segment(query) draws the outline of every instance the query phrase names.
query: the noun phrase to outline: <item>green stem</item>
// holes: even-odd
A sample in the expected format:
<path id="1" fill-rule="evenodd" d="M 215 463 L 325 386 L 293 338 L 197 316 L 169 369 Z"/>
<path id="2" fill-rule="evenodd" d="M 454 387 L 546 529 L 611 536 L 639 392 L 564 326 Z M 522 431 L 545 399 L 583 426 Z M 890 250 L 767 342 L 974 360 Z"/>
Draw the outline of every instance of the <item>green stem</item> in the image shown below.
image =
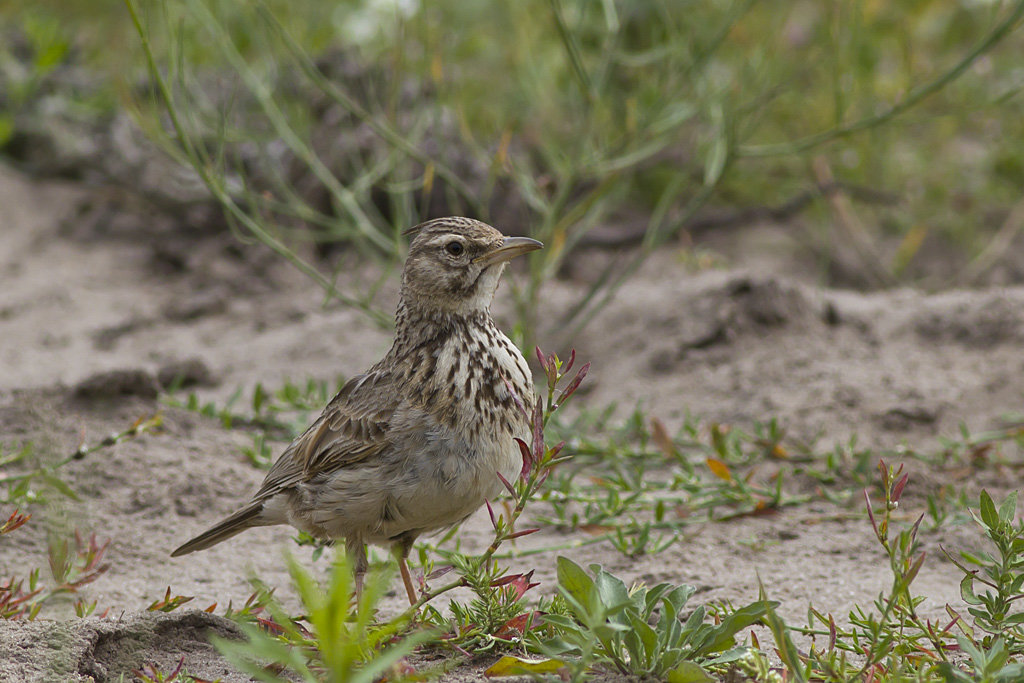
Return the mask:
<path id="1" fill-rule="evenodd" d="M 595 98 L 590 79 L 582 62 L 578 47 L 564 19 L 562 12 L 560 0 L 548 0 L 552 12 L 559 38 L 568 57 L 575 77 L 582 93 L 589 105 Z"/>

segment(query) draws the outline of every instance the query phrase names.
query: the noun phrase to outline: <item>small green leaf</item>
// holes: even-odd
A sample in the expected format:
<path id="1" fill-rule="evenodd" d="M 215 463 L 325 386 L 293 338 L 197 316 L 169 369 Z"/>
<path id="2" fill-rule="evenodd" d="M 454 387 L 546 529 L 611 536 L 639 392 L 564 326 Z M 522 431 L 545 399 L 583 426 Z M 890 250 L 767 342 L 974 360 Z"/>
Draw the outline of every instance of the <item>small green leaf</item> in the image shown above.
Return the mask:
<path id="1" fill-rule="evenodd" d="M 789 633 L 789 629 L 783 620 L 774 611 L 773 603 L 768 601 L 766 595 L 763 584 L 759 581 L 759 601 L 769 606 L 764 621 L 771 631 L 775 640 L 777 651 L 781 659 L 793 676 L 793 680 L 799 683 L 806 683 L 807 679 L 803 669 L 800 654 Z"/>
<path id="2" fill-rule="evenodd" d="M 666 593 L 673 589 L 672 584 L 662 583 L 646 591 L 643 596 L 643 611 L 641 615 L 645 620 L 652 614 Z"/>
<path id="3" fill-rule="evenodd" d="M 691 662 L 684 662 L 666 674 L 668 683 L 712 683 L 714 679 L 711 678 L 704 669 L 695 663 Z"/>
<path id="4" fill-rule="evenodd" d="M 263 406 L 269 397 L 262 384 L 263 383 L 257 383 L 254 390 L 252 402 L 253 410 L 256 414 L 260 413 Z"/>
<path id="5" fill-rule="evenodd" d="M 599 597 L 604 606 L 608 609 L 622 605 L 631 601 L 629 593 L 624 583 L 618 578 L 598 567 L 595 572 L 595 578 L 594 583 Z"/>
<path id="6" fill-rule="evenodd" d="M 938 671 L 943 676 L 945 683 L 973 683 L 974 679 L 953 665 L 948 662 L 940 662 L 938 665 Z"/>
<path id="7" fill-rule="evenodd" d="M 666 598 L 673 606 L 677 613 L 682 612 L 683 608 L 686 604 L 689 598 L 695 593 L 696 589 L 694 586 L 685 584 L 675 587 L 669 592 Z"/>
<path id="8" fill-rule="evenodd" d="M 770 602 L 762 600 L 743 607 L 734 612 L 724 619 L 715 629 L 715 635 L 705 646 L 703 652 L 707 654 L 724 651 L 735 644 L 735 635 L 741 630 L 761 621 L 764 616 L 768 613 L 769 609 L 773 610 L 780 604 L 774 601 Z"/>
<path id="9" fill-rule="evenodd" d="M 656 655 L 658 643 L 657 633 L 644 621 L 637 616 L 634 612 L 630 611 L 628 615 L 632 628 L 632 632 L 636 634 L 640 641 L 643 647 L 643 667 L 653 660 Z M 630 653 L 636 655 L 638 655 L 642 653 Z M 637 660 L 641 657 L 633 657 Z"/>
<path id="10" fill-rule="evenodd" d="M 47 470 L 43 470 L 41 473 L 42 479 L 48 484 L 52 486 L 65 496 L 75 501 L 79 501 L 80 500 L 76 493 L 72 490 L 68 484 L 51 472 Z"/>
<path id="11" fill-rule="evenodd" d="M 724 115 L 721 105 L 716 103 L 710 111 L 715 138 L 712 142 L 705 161 L 704 176 L 704 184 L 709 187 L 718 183 L 725 168 L 729 153 L 729 144 Z"/>
<path id="12" fill-rule="evenodd" d="M 738 646 L 722 653 L 718 656 L 703 663 L 706 665 L 715 665 L 735 662 L 746 656 L 750 648 L 743 646 Z"/>
<path id="13" fill-rule="evenodd" d="M 998 529 L 999 521 L 999 516 L 991 497 L 985 490 L 982 490 L 980 497 L 980 510 L 981 518 L 985 526 L 992 530 Z"/>
<path id="14" fill-rule="evenodd" d="M 557 574 L 559 585 L 582 605 L 590 605 L 590 595 L 594 585 L 593 581 L 580 566 L 560 555 L 557 559 Z"/>
<path id="15" fill-rule="evenodd" d="M 64 58 L 68 51 L 68 43 L 58 40 L 45 46 L 37 53 L 34 66 L 38 72 L 47 73 L 60 64 Z"/>
<path id="16" fill-rule="evenodd" d="M 1006 524 L 1011 524 L 1015 518 L 1017 503 L 1017 491 L 1012 491 L 999 507 L 998 515 L 1000 520 L 1001 521 Z"/>
<path id="17" fill-rule="evenodd" d="M 506 655 L 484 671 L 484 675 L 491 678 L 527 675 L 531 674 L 556 673 L 567 665 L 559 659 L 546 658 L 535 660 Z"/>

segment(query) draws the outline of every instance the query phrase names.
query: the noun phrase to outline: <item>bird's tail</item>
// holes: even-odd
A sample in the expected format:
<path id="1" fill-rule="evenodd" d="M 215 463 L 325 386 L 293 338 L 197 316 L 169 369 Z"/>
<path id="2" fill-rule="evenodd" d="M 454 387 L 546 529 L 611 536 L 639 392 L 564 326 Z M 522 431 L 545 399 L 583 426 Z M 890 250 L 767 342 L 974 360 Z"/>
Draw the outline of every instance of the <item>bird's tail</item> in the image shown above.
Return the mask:
<path id="1" fill-rule="evenodd" d="M 171 553 L 171 558 L 206 549 L 238 534 L 249 528 L 262 525 L 258 519 L 263 506 L 263 501 L 257 501 L 231 515 L 211 528 L 180 546 Z"/>

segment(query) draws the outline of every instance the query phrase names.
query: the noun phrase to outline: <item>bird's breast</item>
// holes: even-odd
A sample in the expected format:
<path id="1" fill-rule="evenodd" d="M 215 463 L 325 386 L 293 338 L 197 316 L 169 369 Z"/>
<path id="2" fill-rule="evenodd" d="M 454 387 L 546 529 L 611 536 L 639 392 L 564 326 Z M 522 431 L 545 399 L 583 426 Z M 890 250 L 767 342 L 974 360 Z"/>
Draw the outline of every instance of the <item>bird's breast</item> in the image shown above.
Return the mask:
<path id="1" fill-rule="evenodd" d="M 492 325 L 468 329 L 451 337 L 436 355 L 433 377 L 435 382 L 434 401 L 423 406 L 436 426 L 426 432 L 433 442 L 428 448 L 436 453 L 437 477 L 452 482 L 453 487 L 466 486 L 482 492 L 485 497 L 496 495 L 502 487 L 495 471 L 508 478 L 518 474 L 522 459 L 515 438 L 528 439 L 531 430 L 520 406 L 533 405 L 533 384 L 528 365 L 520 352 L 505 335 Z"/>

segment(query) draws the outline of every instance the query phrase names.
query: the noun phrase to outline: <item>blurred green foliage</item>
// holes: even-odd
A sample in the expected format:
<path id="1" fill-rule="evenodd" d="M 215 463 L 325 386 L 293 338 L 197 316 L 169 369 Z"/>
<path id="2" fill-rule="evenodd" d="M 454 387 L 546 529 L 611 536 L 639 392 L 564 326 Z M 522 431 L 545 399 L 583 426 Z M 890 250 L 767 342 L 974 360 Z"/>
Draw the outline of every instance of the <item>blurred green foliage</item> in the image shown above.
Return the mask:
<path id="1" fill-rule="evenodd" d="M 374 0 L 248 4 L 213 0 L 138 4 L 152 51 L 192 122 L 211 135 L 269 142 L 282 129 L 224 116 L 201 122 L 195 112 L 227 106 L 214 96 L 202 97 L 199 75 L 209 70 L 251 69 L 250 93 L 272 98 L 299 141 L 312 140 L 320 98 L 308 94 L 324 86 L 302 71 L 304 58 L 319 67 L 340 53 L 363 70 L 358 84 L 335 72 L 328 78 L 363 109 L 362 121 L 391 132 L 378 155 L 353 161 L 361 167 L 331 190 L 343 209 L 336 218 L 292 206 L 290 215 L 327 229 L 318 239 L 356 240 L 389 257 L 401 256 L 395 230 L 430 212 L 426 198 L 439 169 L 468 183 L 449 198 L 448 209 L 487 215 L 506 185 L 526 208 L 520 227 L 548 243 L 519 302 L 526 321 L 538 303 L 537 286 L 560 268 L 564 255 L 595 226 L 640 221 L 647 252 L 676 234 L 701 206 L 779 206 L 803 192 L 814 192 L 828 177 L 898 201 L 858 203 L 858 215 L 870 236 L 897 245 L 877 253 L 886 274 L 901 277 L 927 239 L 973 256 L 983 249 L 1020 199 L 1024 178 L 1024 36 L 1019 29 L 1024 3 L 993 0 L 856 0 L 756 2 L 582 0 L 460 1 Z M 26 35 L 31 65 L 20 81 L 29 84 L 59 61 L 73 57 L 108 75 L 108 88 L 147 76 L 142 55 L 121 2 L 49 1 L 0 8 L 4 34 Z M 0 76 L 11 93 L 0 97 L 0 134 L 19 98 L 11 84 L 12 48 L 0 47 Z M 434 140 L 440 121 L 474 160 L 470 172 L 437 149 L 454 141 Z M 828 202 L 814 201 L 809 211 L 825 244 L 838 220 Z M 636 266 L 619 266 L 600 276 L 608 292 Z M 594 291 L 577 312 L 601 303 L 601 292 Z M 372 191 L 389 195 L 386 211 Z"/>

